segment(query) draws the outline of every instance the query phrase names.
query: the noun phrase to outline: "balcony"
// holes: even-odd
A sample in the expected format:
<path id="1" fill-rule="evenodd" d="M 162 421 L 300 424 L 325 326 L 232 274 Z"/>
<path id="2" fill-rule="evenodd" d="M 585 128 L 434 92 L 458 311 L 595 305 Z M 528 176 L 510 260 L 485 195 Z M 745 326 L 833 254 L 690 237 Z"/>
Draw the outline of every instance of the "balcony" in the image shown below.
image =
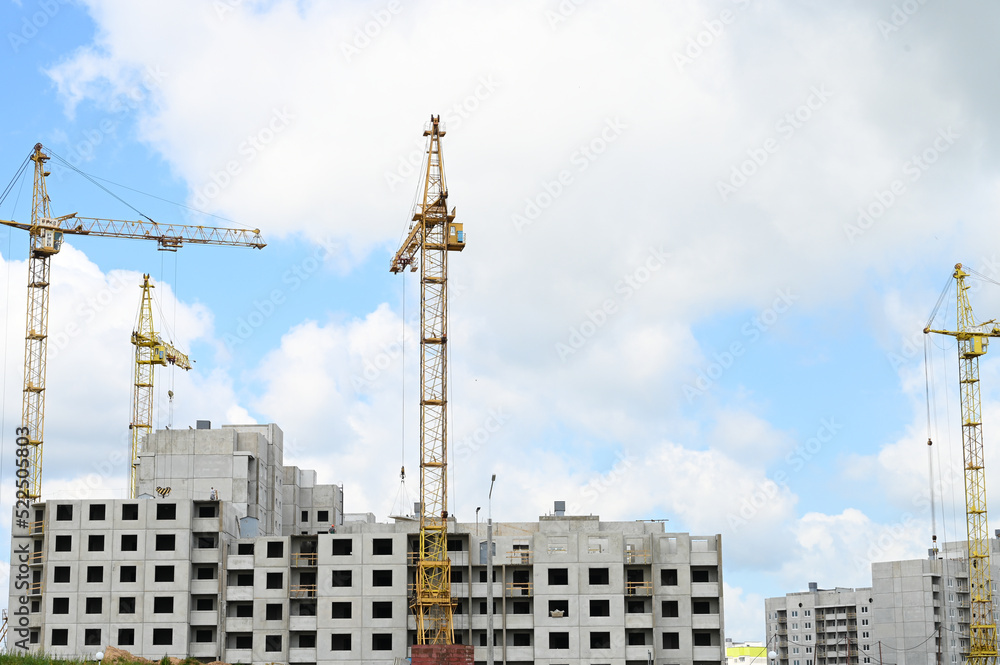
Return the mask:
<path id="1" fill-rule="evenodd" d="M 29 565 L 42 565 L 44 562 L 44 552 L 38 551 L 40 552 L 34 552 L 29 555 Z"/>
<path id="2" fill-rule="evenodd" d="M 254 555 L 230 555 L 227 560 L 227 568 L 231 570 L 252 570 L 254 567 Z"/>
<path id="3" fill-rule="evenodd" d="M 253 632 L 253 617 L 227 617 L 225 624 L 226 632 L 232 633 L 235 632 Z M 242 661 L 246 663 L 250 661 Z"/>
<path id="4" fill-rule="evenodd" d="M 27 591 L 29 596 L 38 595 L 42 594 L 42 582 L 34 582 L 29 585 Z"/>
<path id="5" fill-rule="evenodd" d="M 42 535 L 44 532 L 44 521 L 36 521 L 29 524 L 28 529 L 28 535 Z"/>
<path id="6" fill-rule="evenodd" d="M 253 590 L 253 586 L 227 586 L 225 592 L 227 601 L 249 601 L 254 599 Z"/>
<path id="7" fill-rule="evenodd" d="M 215 547 L 216 548 L 195 548 L 192 550 L 191 561 L 193 563 L 219 563 L 221 560 L 221 554 L 219 548 Z"/>
<path id="8" fill-rule="evenodd" d="M 525 597 L 534 595 L 533 594 L 532 582 L 506 582 L 504 589 L 504 595 L 507 597 Z"/>
<path id="9" fill-rule="evenodd" d="M 317 617 L 314 615 L 309 616 L 303 615 L 291 615 L 289 618 L 289 631 L 317 631 Z"/>
<path id="10" fill-rule="evenodd" d="M 628 581 L 626 584 L 626 596 L 651 596 L 653 590 L 651 581 Z"/>
<path id="11" fill-rule="evenodd" d="M 193 658 L 216 658 L 220 655 L 217 641 L 208 642 L 192 642 L 189 646 L 189 656 Z"/>
<path id="12" fill-rule="evenodd" d="M 294 648 L 290 648 L 288 654 L 288 663 L 296 663 L 317 662 L 317 651 L 315 647 L 311 648 L 298 647 Z"/>
<path id="13" fill-rule="evenodd" d="M 291 567 L 317 567 L 318 553 L 306 553 L 300 552 L 291 554 Z"/>
<path id="14" fill-rule="evenodd" d="M 692 629 L 721 629 L 720 614 L 696 614 L 692 616 Z"/>
<path id="15" fill-rule="evenodd" d="M 215 594 L 219 593 L 220 587 L 218 579 L 207 579 L 203 580 L 195 579 L 191 581 L 191 594 Z"/>
<path id="16" fill-rule="evenodd" d="M 211 625 L 213 626 L 218 625 L 218 611 L 192 611 L 190 614 L 190 625 L 197 626 Z"/>
<path id="17" fill-rule="evenodd" d="M 252 649 L 225 649 L 225 661 L 231 663 L 249 663 L 253 662 Z"/>
<path id="18" fill-rule="evenodd" d="M 310 585 L 291 585 L 289 589 L 289 598 L 316 598 L 317 590 L 317 585 L 314 584 Z"/>

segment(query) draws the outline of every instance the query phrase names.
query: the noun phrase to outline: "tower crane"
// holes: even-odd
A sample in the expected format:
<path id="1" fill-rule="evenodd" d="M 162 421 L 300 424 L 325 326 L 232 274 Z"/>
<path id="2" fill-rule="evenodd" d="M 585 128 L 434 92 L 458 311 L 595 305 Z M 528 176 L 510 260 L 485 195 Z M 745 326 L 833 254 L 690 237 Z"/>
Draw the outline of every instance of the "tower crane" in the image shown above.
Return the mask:
<path id="1" fill-rule="evenodd" d="M 463 224 L 454 223 L 455 209 L 447 210 L 448 192 L 445 177 L 441 140 L 446 133 L 437 116 L 432 116 L 423 133 L 427 139 L 427 156 L 422 197 L 414 208 L 410 231 L 390 263 L 390 271 L 395 273 L 420 270 L 420 505 L 420 535 L 414 607 L 418 644 L 453 645 L 453 603 L 451 595 L 450 566 L 447 550 L 447 389 L 448 251 L 463 251 L 465 244 Z"/>
<path id="2" fill-rule="evenodd" d="M 160 250 L 175 251 L 187 243 L 263 248 L 265 244 L 260 237 L 259 230 L 233 229 L 172 224 L 162 225 L 150 219 L 133 221 L 81 217 L 74 213 L 53 217 L 45 179 L 50 174 L 45 165 L 50 158 L 40 143 L 35 145 L 30 159 L 34 164 L 34 174 L 31 217 L 30 222 L 0 220 L 2 224 L 29 232 L 28 281 L 24 379 L 19 447 L 27 448 L 26 464 L 18 469 L 27 471 L 25 488 L 19 492 L 19 499 L 33 501 L 41 498 L 42 453 L 44 434 L 45 386 L 51 256 L 59 252 L 66 234 L 151 240 L 156 242 Z"/>
<path id="3" fill-rule="evenodd" d="M 177 349 L 170 343 L 162 340 L 155 330 L 152 311 L 152 286 L 149 274 L 144 274 L 137 329 L 132 334 L 132 343 L 135 347 L 135 381 L 132 401 L 133 407 L 133 416 L 130 425 L 131 435 L 130 498 L 136 498 L 138 494 L 138 455 L 140 446 L 144 438 L 151 432 L 153 408 L 154 366 L 159 365 L 163 366 L 170 364 L 188 371 L 193 367 L 188 356 Z"/>
<path id="4" fill-rule="evenodd" d="M 1000 337 L 1000 327 L 995 320 L 976 323 L 969 300 L 965 280 L 969 275 L 959 262 L 953 274 L 957 288 L 957 331 L 930 329 L 930 321 L 923 333 L 935 333 L 955 337 L 958 343 L 963 452 L 965 478 L 971 621 L 970 626 L 971 637 L 969 654 L 966 661 L 968 665 L 995 665 L 997 658 L 997 635 L 993 605 L 990 547 L 988 532 L 984 448 L 982 434 L 979 377 L 979 357 L 986 353 L 989 337 Z"/>

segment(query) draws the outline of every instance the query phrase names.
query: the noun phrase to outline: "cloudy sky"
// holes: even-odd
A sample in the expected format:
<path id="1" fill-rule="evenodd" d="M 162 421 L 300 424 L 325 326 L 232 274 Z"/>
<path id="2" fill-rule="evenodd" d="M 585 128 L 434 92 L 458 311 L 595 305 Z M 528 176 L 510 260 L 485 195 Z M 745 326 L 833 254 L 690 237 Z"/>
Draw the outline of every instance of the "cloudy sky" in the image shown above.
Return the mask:
<path id="1" fill-rule="evenodd" d="M 53 259 L 44 496 L 125 496 L 133 328 L 142 272 L 152 273 L 166 334 L 198 361 L 192 373 L 160 373 L 157 424 L 277 422 L 286 434 L 286 462 L 319 470 L 322 481 L 345 484 L 347 510 L 387 516 L 400 496 L 399 465 L 407 465 L 409 501 L 417 496 L 417 295 L 415 275 L 390 275 L 388 262 L 408 224 L 427 119 L 435 112 L 448 124 L 444 153 L 451 201 L 469 236 L 466 251 L 451 255 L 451 509 L 472 521 L 496 472 L 493 512 L 498 520 L 534 520 L 562 498 L 573 512 L 620 520 L 667 519 L 667 529 L 724 535 L 727 636 L 762 639 L 764 597 L 819 586 L 869 584 L 869 561 L 922 555 L 931 541 L 925 375 L 931 380 L 933 457 L 941 472 L 937 532 L 953 539 L 963 528 L 955 350 L 945 338 L 924 347 L 922 330 L 957 261 L 1000 280 L 998 162 L 995 28 L 1000 8 L 982 1 L 953 6 L 932 0 L 624 2 L 570 0 L 309 2 L 236 0 L 115 1 L 9 0 L 2 4 L 4 40 L 0 178 L 5 186 L 38 141 L 53 153 L 49 189 L 55 213 L 262 229 L 266 250 L 188 246 L 174 255 L 137 241 L 75 238 Z M 12 487 L 13 433 L 20 416 L 27 237 L 23 231 L 0 230 L 4 331 L 1 483 Z M 1000 430 L 1000 372 L 987 355 L 982 368 L 986 440 Z M 29 217 L 31 179 L 20 179 L 0 206 L 0 219 Z M 973 292 L 978 315 L 989 319 L 1000 311 L 1000 288 L 984 281 Z M 937 325 L 954 325 L 954 294 L 945 298 Z M 73 167 L 99 178 L 117 199 L 73 172 Z"/>

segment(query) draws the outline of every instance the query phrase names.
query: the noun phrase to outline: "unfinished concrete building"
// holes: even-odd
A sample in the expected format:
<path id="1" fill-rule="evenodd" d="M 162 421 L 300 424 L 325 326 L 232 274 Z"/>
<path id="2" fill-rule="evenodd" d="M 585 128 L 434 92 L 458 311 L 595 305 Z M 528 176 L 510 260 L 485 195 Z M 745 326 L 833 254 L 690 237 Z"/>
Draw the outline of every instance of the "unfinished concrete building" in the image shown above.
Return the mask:
<path id="1" fill-rule="evenodd" d="M 85 656 L 111 644 L 155 660 L 165 655 L 246 663 L 388 663 L 407 656 L 417 633 L 410 609 L 419 523 L 406 517 L 379 524 L 371 514 L 344 515 L 340 487 L 316 484 L 315 472 L 283 466 L 281 430 L 273 425 L 156 432 L 141 457 L 140 489 L 148 499 L 51 501 L 33 505 L 32 525 L 14 541 L 12 563 L 26 547 L 29 572 L 23 588 L 11 575 L 11 644 L 52 654 Z M 486 662 L 487 584 L 493 584 L 496 663 L 600 664 L 722 665 L 724 650 L 721 537 L 666 533 L 661 522 L 604 522 L 597 518 L 552 514 L 533 522 L 495 524 L 494 581 L 487 581 L 485 524 L 451 522 L 449 532 L 456 642 L 474 645 L 476 661 Z"/>

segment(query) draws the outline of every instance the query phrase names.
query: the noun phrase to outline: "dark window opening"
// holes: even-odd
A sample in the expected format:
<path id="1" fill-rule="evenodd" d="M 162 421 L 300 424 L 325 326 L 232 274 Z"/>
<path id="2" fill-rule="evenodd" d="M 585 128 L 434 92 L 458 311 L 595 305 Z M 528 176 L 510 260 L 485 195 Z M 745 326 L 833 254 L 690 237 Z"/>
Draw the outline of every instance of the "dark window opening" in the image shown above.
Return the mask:
<path id="1" fill-rule="evenodd" d="M 53 629 L 51 633 L 51 644 L 54 646 L 64 646 L 68 644 L 68 629 Z"/>
<path id="2" fill-rule="evenodd" d="M 391 555 L 393 552 L 393 541 L 389 538 L 375 538 L 372 542 L 373 555 L 383 556 L 386 555 Z"/>
<path id="3" fill-rule="evenodd" d="M 569 649 L 569 632 L 549 632 L 549 649 Z"/>
<path id="4" fill-rule="evenodd" d="M 374 601 L 372 604 L 372 617 L 375 619 L 387 619 L 392 618 L 392 601 Z"/>
<path id="5" fill-rule="evenodd" d="M 548 583 L 550 586 L 563 585 L 568 585 L 568 569 L 564 568 L 552 568 L 548 570 Z"/>
<path id="6" fill-rule="evenodd" d="M 87 571 L 87 583 L 99 583 L 103 582 L 103 570 L 104 570 L 102 566 L 88 566 Z"/>
<path id="7" fill-rule="evenodd" d="M 610 616 L 610 601 L 607 599 L 590 599 L 590 616 L 595 617 L 599 617 Z"/>
<path id="8" fill-rule="evenodd" d="M 352 549 L 353 543 L 352 539 L 334 539 L 332 542 L 332 555 L 337 556 L 347 556 L 352 554 Z"/>
<path id="9" fill-rule="evenodd" d="M 52 614 L 69 614 L 69 598 L 65 597 L 58 597 L 53 599 L 52 606 Z"/>
<path id="10" fill-rule="evenodd" d="M 329 522 L 329 511 L 325 510 L 320 510 L 322 511 L 317 511 L 317 521 L 320 523 L 325 523 Z"/>
<path id="11" fill-rule="evenodd" d="M 137 579 L 137 570 L 136 566 L 122 566 L 120 569 L 120 583 L 134 583 Z"/>
<path id="12" fill-rule="evenodd" d="M 195 634 L 194 641 L 199 643 L 214 642 L 214 630 L 210 629 L 199 629 L 195 630 Z"/>
<path id="13" fill-rule="evenodd" d="M 104 551 L 104 535 L 92 534 L 88 536 L 88 551 L 93 552 L 99 552 Z"/>
<path id="14" fill-rule="evenodd" d="M 237 555 L 254 555 L 254 543 L 238 543 L 237 548 Z"/>
<path id="15" fill-rule="evenodd" d="M 267 558 L 281 558 L 283 555 L 283 547 L 284 543 L 281 541 L 268 541 L 266 553 Z"/>
<path id="16" fill-rule="evenodd" d="M 675 650 L 680 648 L 679 643 L 679 634 L 675 632 L 662 633 L 662 648 L 666 650 Z"/>
<path id="17" fill-rule="evenodd" d="M 626 613 L 646 613 L 645 605 L 645 601 L 641 600 L 626 600 Z"/>
<path id="18" fill-rule="evenodd" d="M 692 600 L 692 614 L 711 614 L 711 606 L 710 602 L 706 601 Z"/>
<path id="19" fill-rule="evenodd" d="M 676 569 L 661 569 L 661 586 L 674 586 L 678 585 L 678 577 Z"/>
<path id="20" fill-rule="evenodd" d="M 679 606 L 678 601 L 672 600 L 665 601 L 662 601 L 662 617 L 675 618 L 679 616 Z"/>
<path id="21" fill-rule="evenodd" d="M 215 610 L 215 598 L 209 597 L 207 598 L 197 598 L 195 601 L 195 611 L 211 611 Z"/>
<path id="22" fill-rule="evenodd" d="M 55 551 L 60 552 L 70 552 L 72 548 L 72 535 L 57 535 L 55 539 Z"/>
<path id="23" fill-rule="evenodd" d="M 214 505 L 201 505 L 198 509 L 198 518 L 213 518 L 217 516 L 217 507 Z"/>
<path id="24" fill-rule="evenodd" d="M 171 503 L 169 504 L 164 504 L 157 504 L 156 515 L 156 520 L 172 520 L 176 519 L 176 504 Z"/>
<path id="25" fill-rule="evenodd" d="M 352 570 L 333 570 L 331 573 L 331 579 L 332 587 L 352 587 Z"/>
<path id="26" fill-rule="evenodd" d="M 85 629 L 84 634 L 84 644 L 87 646 L 95 646 L 101 644 L 101 629 L 97 628 L 91 628 L 89 629 Z"/>
<path id="27" fill-rule="evenodd" d="M 121 537 L 121 551 L 137 551 L 138 538 L 137 534 L 123 534 Z"/>
<path id="28" fill-rule="evenodd" d="M 712 646 L 712 637 L 711 633 L 707 632 L 693 632 L 693 642 L 694 646 Z"/>
<path id="29" fill-rule="evenodd" d="M 331 635 L 331 651 L 351 651 L 351 634 L 335 634 L 337 633 Z"/>
<path id="30" fill-rule="evenodd" d="M 267 603 L 265 609 L 265 619 L 269 621 L 277 620 L 281 620 L 283 615 L 283 608 L 282 604 L 275 604 Z"/>
<path id="31" fill-rule="evenodd" d="M 154 582 L 174 582 L 174 566 L 170 565 L 157 565 L 154 569 Z"/>
<path id="32" fill-rule="evenodd" d="M 377 587 L 383 587 L 392 586 L 392 570 L 374 570 L 372 573 L 372 586 Z"/>
<path id="33" fill-rule="evenodd" d="M 120 597 L 118 610 L 119 614 L 134 614 L 136 606 L 136 597 Z"/>
<path id="34" fill-rule="evenodd" d="M 172 629 L 166 628 L 154 628 L 153 630 L 152 641 L 153 645 L 172 645 Z"/>
<path id="35" fill-rule="evenodd" d="M 531 646 L 531 633 L 523 632 L 518 632 L 513 634 L 513 646 L 521 646 L 526 647 Z"/>
<path id="36" fill-rule="evenodd" d="M 173 613 L 174 607 L 174 597 L 155 597 L 153 600 L 153 612 L 156 614 L 166 614 Z"/>
<path id="37" fill-rule="evenodd" d="M 372 651 L 390 651 L 392 648 L 392 634 L 384 634 L 372 633 Z"/>
<path id="38" fill-rule="evenodd" d="M 283 573 L 279 572 L 270 572 L 266 574 L 266 589 L 281 589 L 283 585 Z"/>
<path id="39" fill-rule="evenodd" d="M 195 545 L 199 549 L 213 549 L 217 548 L 216 535 L 208 535 L 206 536 L 197 536 Z"/>
<path id="40" fill-rule="evenodd" d="M 530 602 L 526 601 L 513 601 L 512 606 L 512 614 L 531 614 L 531 607 Z"/>
<path id="41" fill-rule="evenodd" d="M 102 521 L 106 519 L 106 508 L 105 504 L 92 504 L 89 508 L 89 519 L 92 521 Z"/>
<path id="42" fill-rule="evenodd" d="M 71 521 L 73 518 L 73 505 L 56 505 L 56 521 Z"/>
<path id="43" fill-rule="evenodd" d="M 569 616 L 568 606 L 569 607 L 568 600 L 550 600 L 548 603 L 548 607 L 550 616 L 558 617 L 560 618 Z"/>
<path id="44" fill-rule="evenodd" d="M 175 551 L 175 534 L 157 534 L 155 538 L 155 547 L 156 551 Z"/>
<path id="45" fill-rule="evenodd" d="M 123 521 L 131 521 L 138 520 L 139 513 L 138 504 L 123 504 L 121 513 Z"/>
<path id="46" fill-rule="evenodd" d="M 119 646 L 130 646 L 134 645 L 134 629 L 130 628 L 120 628 L 118 631 L 118 637 L 117 642 Z"/>
<path id="47" fill-rule="evenodd" d="M 85 614 L 101 614 L 103 610 L 102 598 L 98 597 L 92 597 L 90 598 L 86 598 L 85 603 Z"/>
<path id="48" fill-rule="evenodd" d="M 53 570 L 53 583 L 69 583 L 71 580 L 71 568 L 67 566 L 56 566 Z"/>
<path id="49" fill-rule="evenodd" d="M 610 632 L 590 632 L 590 647 L 593 649 L 610 649 L 611 643 Z"/>
<path id="50" fill-rule="evenodd" d="M 609 568 L 589 568 L 589 584 L 594 585 L 609 585 Z"/>
<path id="51" fill-rule="evenodd" d="M 217 571 L 215 567 L 211 566 L 200 566 L 196 568 L 196 579 L 207 580 L 216 579 L 216 575 Z"/>
<path id="52" fill-rule="evenodd" d="M 332 619 L 350 619 L 352 616 L 352 602 L 332 602 Z"/>
<path id="53" fill-rule="evenodd" d="M 627 644 L 630 646 L 646 646 L 645 633 L 641 632 L 629 632 L 627 635 Z"/>

